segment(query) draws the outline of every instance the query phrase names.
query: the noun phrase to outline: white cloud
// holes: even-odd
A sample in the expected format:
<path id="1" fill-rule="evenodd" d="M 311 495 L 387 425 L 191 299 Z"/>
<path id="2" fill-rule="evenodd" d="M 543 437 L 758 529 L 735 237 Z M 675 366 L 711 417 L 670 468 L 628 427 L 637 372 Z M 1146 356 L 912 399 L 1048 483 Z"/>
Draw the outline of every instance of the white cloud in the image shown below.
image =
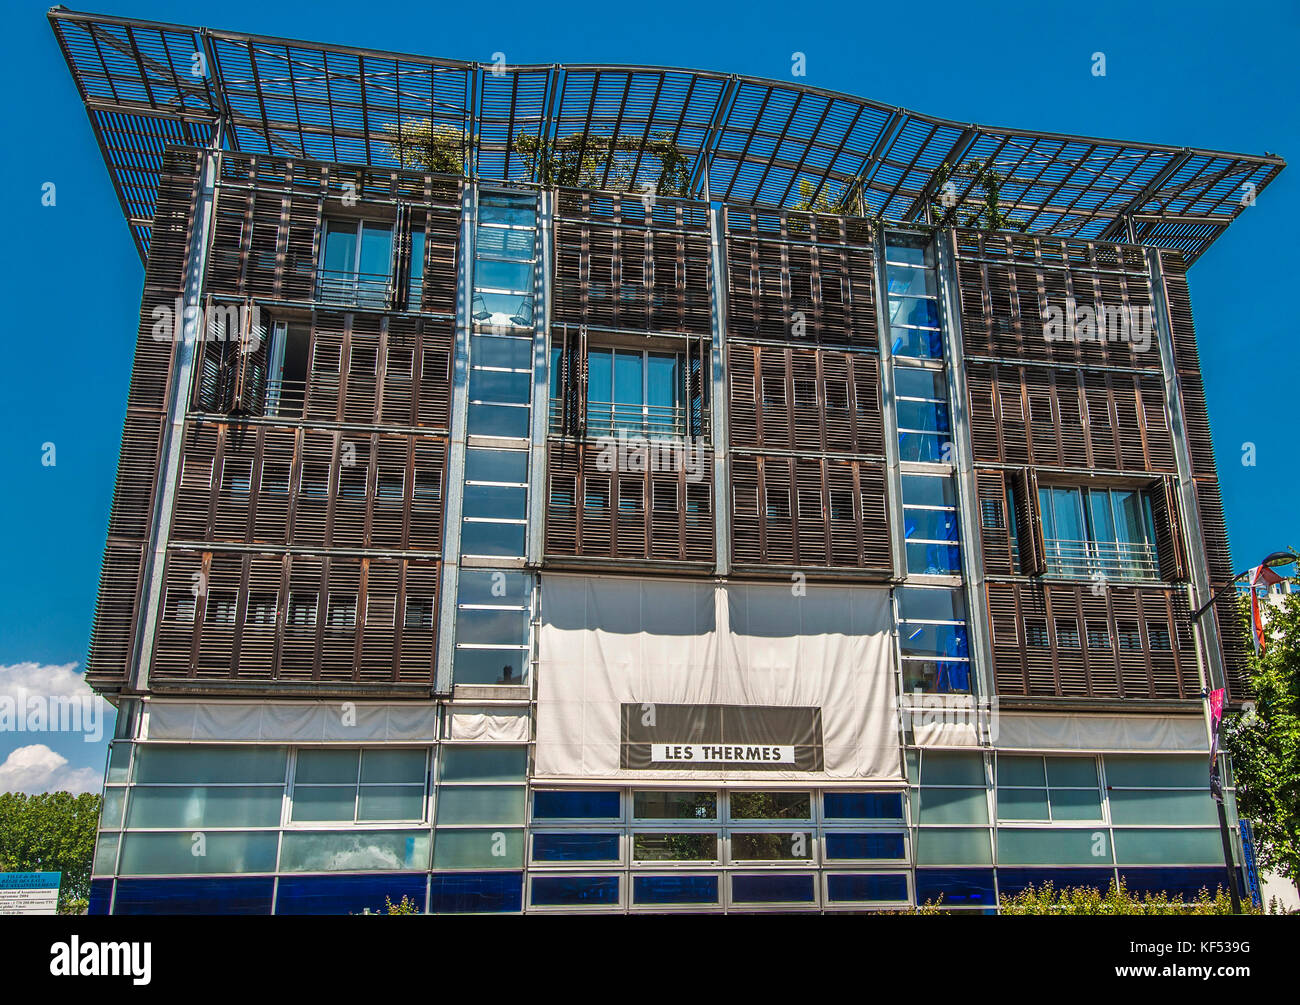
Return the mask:
<path id="1" fill-rule="evenodd" d="M 43 732 L 81 733 L 88 742 L 98 742 L 104 734 L 104 728 L 112 714 L 111 706 L 91 691 L 81 673 L 77 672 L 78 664 L 48 665 L 30 662 L 0 665 L 0 740 L 6 733 Z"/>
<path id="2" fill-rule="evenodd" d="M 0 767 L 0 792 L 22 792 L 31 794 L 53 791 L 68 791 L 74 793 L 99 792 L 102 782 L 101 773 L 92 768 L 69 768 L 69 760 L 43 744 L 33 744 L 13 749 Z"/>
<path id="3" fill-rule="evenodd" d="M 9 665 L 0 665 L 0 695 L 7 695 L 24 700 L 27 694 L 36 694 L 45 696 L 78 697 L 91 693 L 81 674 L 77 672 L 78 664 L 74 662 L 61 665 L 45 665 L 32 662 L 25 662 Z"/>

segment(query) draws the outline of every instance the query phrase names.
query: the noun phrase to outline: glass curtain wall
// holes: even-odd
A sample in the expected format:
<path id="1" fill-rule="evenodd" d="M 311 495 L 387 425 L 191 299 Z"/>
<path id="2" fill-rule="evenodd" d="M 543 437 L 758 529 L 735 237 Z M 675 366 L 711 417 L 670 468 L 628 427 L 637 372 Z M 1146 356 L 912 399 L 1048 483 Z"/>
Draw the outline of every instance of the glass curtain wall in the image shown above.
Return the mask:
<path id="1" fill-rule="evenodd" d="M 892 367 L 897 419 L 907 580 L 905 586 L 895 590 L 904 692 L 969 693 L 971 689 L 966 605 L 963 591 L 957 493 L 953 475 L 952 439 L 938 298 L 939 288 L 933 244 L 924 236 L 885 233 L 885 267 Z"/>
<path id="2" fill-rule="evenodd" d="M 538 253 L 537 201 L 534 193 L 481 190 L 479 194 L 472 294 L 466 459 L 461 534 L 462 567 L 458 584 L 453 682 L 474 685 L 523 685 L 528 681 L 534 577 L 515 568 L 526 555 L 535 294 Z M 505 560 L 501 568 L 491 568 L 493 560 Z"/>

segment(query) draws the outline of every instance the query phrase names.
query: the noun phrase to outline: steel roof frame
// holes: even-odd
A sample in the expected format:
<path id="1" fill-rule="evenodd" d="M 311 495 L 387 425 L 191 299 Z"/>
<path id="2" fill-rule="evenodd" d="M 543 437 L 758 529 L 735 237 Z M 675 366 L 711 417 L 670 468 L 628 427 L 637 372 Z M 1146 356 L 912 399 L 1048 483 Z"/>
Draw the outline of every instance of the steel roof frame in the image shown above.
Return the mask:
<path id="1" fill-rule="evenodd" d="M 840 210 L 905 224 L 930 219 L 943 171 L 978 162 L 998 172 L 1004 212 L 1028 234 L 1124 241 L 1130 231 L 1139 243 L 1180 250 L 1190 263 L 1200 256 L 1244 208 L 1285 167 L 1284 159 L 961 123 L 802 84 L 679 68 L 588 64 L 500 66 L 76 12 L 55 6 L 47 15 L 85 106 L 138 250 L 146 256 L 164 146 L 217 144 L 235 151 L 398 168 L 389 137 L 416 122 L 450 127 L 465 137 L 465 174 L 486 181 L 538 181 L 514 145 L 523 132 L 545 143 L 581 134 L 580 152 L 591 139 L 639 139 L 631 164 L 633 185 L 654 184 L 657 168 L 646 147 L 665 133 L 690 160 L 690 196 L 758 207 L 791 208 L 826 197 Z M 975 210 L 976 179 L 963 172 L 957 205 Z M 617 155 L 610 144 L 600 178 L 607 186 Z M 953 222 L 951 207 L 933 222 Z"/>

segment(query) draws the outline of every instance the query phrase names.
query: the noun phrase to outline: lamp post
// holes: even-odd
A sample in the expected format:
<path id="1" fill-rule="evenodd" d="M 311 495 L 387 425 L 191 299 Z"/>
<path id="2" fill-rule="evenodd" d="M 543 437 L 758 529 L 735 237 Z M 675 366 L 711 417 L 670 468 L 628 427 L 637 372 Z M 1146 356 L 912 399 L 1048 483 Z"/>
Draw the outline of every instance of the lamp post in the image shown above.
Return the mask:
<path id="1" fill-rule="evenodd" d="M 1221 789 L 1213 790 L 1215 795 L 1224 860 L 1228 875 L 1228 885 L 1234 914 L 1241 914 L 1241 901 L 1237 875 L 1233 859 L 1230 835 Z M 1253 568 L 1237 574 L 1189 617 L 1189 622 L 1194 628 L 1198 626 L 1201 618 L 1226 591 L 1234 587 L 1240 580 L 1254 572 Z M 1280 551 L 1269 554 L 1256 566 L 1270 569 L 1285 566 L 1300 561 L 1300 557 L 1288 551 Z M 1211 740 L 1211 775 L 1213 780 L 1217 770 L 1217 727 L 1216 723 Z M 1203 697 L 1210 701 L 1210 693 L 1207 689 Z"/>

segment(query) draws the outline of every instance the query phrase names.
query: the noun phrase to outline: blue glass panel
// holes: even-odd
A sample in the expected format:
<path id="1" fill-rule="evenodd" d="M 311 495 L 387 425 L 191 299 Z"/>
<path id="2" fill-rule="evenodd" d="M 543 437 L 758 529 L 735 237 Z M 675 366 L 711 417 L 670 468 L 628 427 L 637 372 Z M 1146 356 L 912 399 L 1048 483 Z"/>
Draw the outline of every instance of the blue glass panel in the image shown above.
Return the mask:
<path id="1" fill-rule="evenodd" d="M 91 881 L 88 911 L 88 915 L 105 915 L 109 913 L 112 894 L 113 883 L 112 879 L 99 879 Z"/>
<path id="2" fill-rule="evenodd" d="M 1040 890 L 1048 881 L 1058 890 L 1068 887 L 1091 887 L 1105 893 L 1114 877 L 1113 869 L 1078 868 L 1074 869 L 998 869 L 999 890 L 1001 894 L 1016 894 L 1031 885 Z"/>
<path id="3" fill-rule="evenodd" d="M 859 902 L 876 901 L 895 902 L 908 900 L 906 875 L 892 874 L 878 875 L 864 874 L 862 875 L 832 875 L 827 878 L 828 898 L 831 902 Z"/>
<path id="4" fill-rule="evenodd" d="M 519 911 L 522 907 L 522 872 L 500 872 L 496 873 L 434 874 L 431 878 L 429 900 L 429 913 L 478 913 Z"/>
<path id="5" fill-rule="evenodd" d="M 634 404 L 639 405 L 643 403 L 644 358 L 640 352 L 616 351 L 614 357 L 614 396 L 610 401 L 622 404 Z"/>
<path id="6" fill-rule="evenodd" d="M 939 323 L 937 301 L 921 298 L 889 297 L 890 324 L 900 324 L 938 327 Z"/>
<path id="7" fill-rule="evenodd" d="M 955 545 L 916 543 L 909 542 L 906 546 L 908 571 L 913 573 L 936 574 L 959 574 L 961 570 L 960 546 Z"/>
<path id="8" fill-rule="evenodd" d="M 633 881 L 633 902 L 637 904 L 716 904 L 718 900 L 718 878 L 714 876 L 634 876 Z"/>
<path id="9" fill-rule="evenodd" d="M 892 354 L 898 356 L 927 359 L 940 359 L 943 355 L 941 332 L 925 329 L 895 327 L 891 329 L 892 339 Z"/>
<path id="10" fill-rule="evenodd" d="M 324 259 L 324 270 L 336 273 L 353 273 L 356 267 L 356 248 L 357 228 L 353 222 L 329 222 L 327 230 Z"/>
<path id="11" fill-rule="evenodd" d="M 608 349 L 592 349 L 588 356 L 588 401 L 612 403 L 612 368 L 613 352 Z"/>
<path id="12" fill-rule="evenodd" d="M 620 817 L 620 794 L 616 791 L 536 791 L 534 795 L 534 817 L 550 819 L 607 819 Z"/>
<path id="13" fill-rule="evenodd" d="M 530 904 L 534 906 L 589 906 L 618 904 L 619 876 L 537 876 L 533 878 Z"/>
<path id="14" fill-rule="evenodd" d="M 927 901 L 938 903 L 941 896 L 943 907 L 959 907 L 996 904 L 994 870 L 976 869 L 918 869 L 916 873 L 916 902 L 923 906 Z"/>
<path id="15" fill-rule="evenodd" d="M 1148 893 L 1167 893 L 1172 897 L 1181 894 L 1185 900 L 1194 898 L 1203 887 L 1212 894 L 1218 887 L 1226 888 L 1229 880 L 1226 868 L 1220 866 L 1197 868 L 1132 868 L 1120 870 L 1120 877 L 1125 883 L 1129 892 L 1141 895 Z M 1240 869 L 1236 877 L 1240 882 Z"/>
<path id="16" fill-rule="evenodd" d="M 277 893 L 275 914 L 282 915 L 362 914 L 367 909 L 372 913 L 383 913 L 386 908 L 385 898 L 398 905 L 404 896 L 413 901 L 420 912 L 424 910 L 426 891 L 426 874 L 391 875 L 281 876 Z"/>
<path id="17" fill-rule="evenodd" d="M 830 792 L 824 794 L 824 816 L 830 819 L 903 819 L 902 794 L 895 793 Z"/>
<path id="18" fill-rule="evenodd" d="M 464 521 L 462 525 L 461 546 L 463 554 L 491 557 L 523 557 L 525 548 L 526 528 L 524 524 L 514 524 Z"/>
<path id="19" fill-rule="evenodd" d="M 274 882 L 272 877 L 215 877 L 209 878 L 157 879 L 118 879 L 114 911 L 118 915 L 234 915 L 271 913 Z"/>
<path id="20" fill-rule="evenodd" d="M 897 406 L 898 428 L 916 431 L 948 433 L 951 429 L 949 409 L 945 403 L 939 402 L 900 400 Z"/>
<path id="21" fill-rule="evenodd" d="M 826 833 L 826 858 L 831 859 L 900 859 L 904 857 L 904 836 L 900 833 Z"/>
<path id="22" fill-rule="evenodd" d="M 567 833 L 563 834 L 534 834 L 533 839 L 533 856 L 535 860 L 546 862 L 596 861 L 617 860 L 619 855 L 619 838 L 618 834 L 586 833 Z"/>
<path id="23" fill-rule="evenodd" d="M 952 448 L 946 445 L 951 442 L 949 433 L 931 433 L 899 432 L 900 459 L 905 461 L 943 463 L 950 463 L 952 459 Z"/>
<path id="24" fill-rule="evenodd" d="M 955 542 L 959 540 L 957 512 L 946 510 L 905 508 L 904 513 L 905 536 L 909 540 L 917 539 L 924 540 L 951 541 Z"/>
<path id="25" fill-rule="evenodd" d="M 737 873 L 732 876 L 732 898 L 739 903 L 809 903 L 815 901 L 814 875 L 791 875 L 749 874 Z"/>
<path id="26" fill-rule="evenodd" d="M 390 266 L 392 243 L 391 227 L 385 224 L 366 222 L 362 227 L 359 272 L 364 276 L 381 277 L 386 281 Z"/>
<path id="27" fill-rule="evenodd" d="M 900 649 L 903 654 L 908 655 L 943 657 L 965 657 L 969 656 L 967 630 L 965 625 L 936 625 L 905 622 L 900 625 Z"/>

